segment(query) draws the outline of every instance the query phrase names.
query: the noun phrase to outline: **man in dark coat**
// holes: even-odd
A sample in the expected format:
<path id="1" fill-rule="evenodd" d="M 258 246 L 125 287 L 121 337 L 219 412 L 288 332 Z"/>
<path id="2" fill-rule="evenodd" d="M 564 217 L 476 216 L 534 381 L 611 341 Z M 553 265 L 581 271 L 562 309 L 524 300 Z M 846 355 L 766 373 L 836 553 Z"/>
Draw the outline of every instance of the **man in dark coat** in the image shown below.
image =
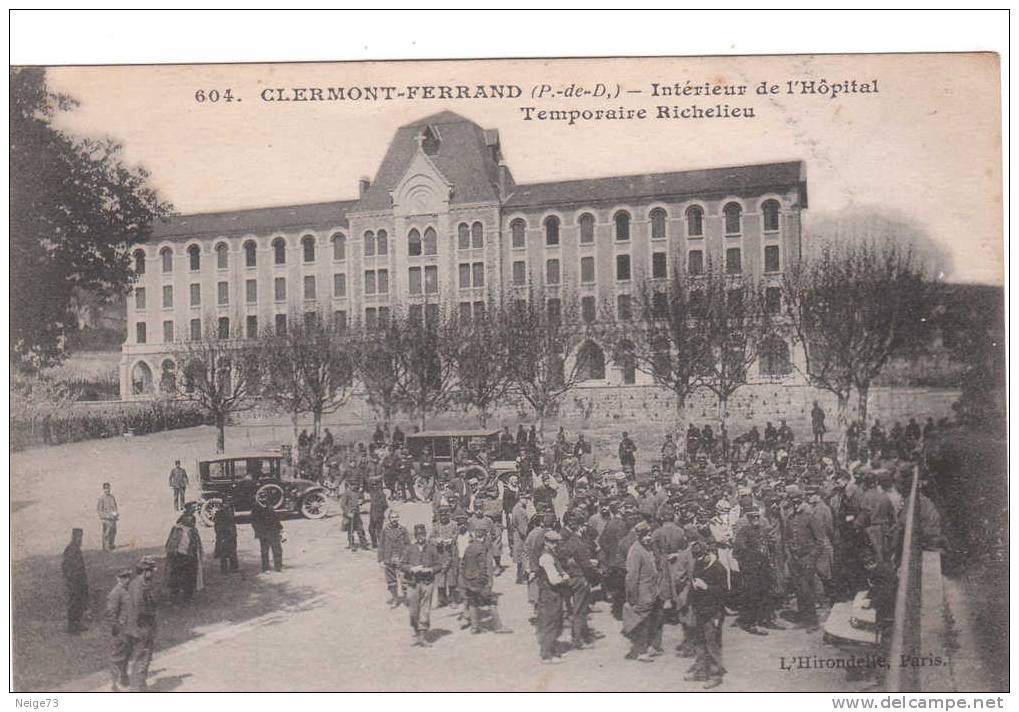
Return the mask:
<path id="1" fill-rule="evenodd" d="M 125 634 L 128 623 L 127 614 L 130 606 L 129 599 L 129 588 L 134 572 L 130 568 L 118 572 L 117 581 L 107 596 L 106 617 L 111 625 L 111 632 L 113 639 L 113 650 L 111 656 L 112 691 L 116 692 L 129 687 L 128 663 L 131 652 L 131 639 Z"/>
<path id="2" fill-rule="evenodd" d="M 363 499 L 360 483 L 349 483 L 340 499 L 340 505 L 343 518 L 343 527 L 347 533 L 348 549 L 357 550 L 359 542 L 361 548 L 368 548 L 368 542 L 365 535 L 361 512 L 361 506 Z M 373 545 L 377 542 L 373 539 Z"/>
<path id="3" fill-rule="evenodd" d="M 690 604 L 693 610 L 695 621 L 697 658 L 685 680 L 705 681 L 704 688 L 708 689 L 719 686 L 726 671 L 722 661 L 722 632 L 725 614 L 726 571 L 711 551 L 702 542 L 696 542 L 690 547 L 695 560 L 690 597 Z"/>
<path id="4" fill-rule="evenodd" d="M 542 551 L 538 558 L 534 576 L 538 591 L 536 606 L 536 629 L 539 645 L 539 651 L 542 663 L 549 664 L 562 662 L 556 653 L 555 644 L 562 631 L 564 614 L 564 593 L 570 579 L 560 566 L 558 552 L 562 537 L 556 531 L 547 531 L 542 537 Z"/>
<path id="5" fill-rule="evenodd" d="M 273 565 L 276 572 L 282 571 L 283 562 L 282 535 L 283 528 L 275 510 L 262 506 L 256 502 L 250 516 L 250 520 L 252 525 L 255 537 L 259 540 L 261 555 L 261 570 L 266 573 L 269 569 L 269 554 L 272 553 Z"/>
<path id="6" fill-rule="evenodd" d="M 483 527 L 470 529 L 470 542 L 461 557 L 460 584 L 465 596 L 471 632 L 475 634 L 481 633 L 481 617 L 483 608 L 489 609 L 496 633 L 507 633 L 512 632 L 503 626 L 498 611 L 496 598 L 492 590 L 493 578 L 493 564 L 490 554 L 490 546 L 486 539 L 487 529 Z"/>
<path id="7" fill-rule="evenodd" d="M 571 614 L 571 637 L 573 645 L 576 649 L 581 649 L 593 643 L 594 635 L 588 624 L 590 609 L 591 588 L 597 581 L 597 570 L 593 564 L 594 552 L 588 541 L 581 534 L 585 518 L 581 512 L 569 512 L 564 518 L 564 525 L 561 531 L 561 542 L 558 546 L 558 560 L 569 579 L 566 585 L 568 596 L 567 604 Z"/>
<path id="8" fill-rule="evenodd" d="M 401 599 L 405 597 L 406 591 L 406 584 L 401 575 L 401 567 L 407 550 L 411 544 L 409 532 L 399 522 L 399 513 L 395 510 L 389 510 L 388 515 L 388 524 L 382 529 L 378 551 L 378 561 L 383 566 L 387 588 L 390 594 L 389 605 L 394 608 L 400 605 Z"/>
<path id="9" fill-rule="evenodd" d="M 426 647 L 431 646 L 425 637 L 430 627 L 430 614 L 435 576 L 442 566 L 442 558 L 434 542 L 428 540 L 425 524 L 417 524 L 414 528 L 414 542 L 406 548 L 401 567 L 407 583 L 407 599 L 411 625 L 415 636 L 414 646 Z"/>
<path id="10" fill-rule="evenodd" d="M 630 660 L 638 660 L 642 662 L 652 662 L 654 658 L 647 653 L 648 646 L 656 639 L 661 622 L 660 572 L 655 558 L 651 551 L 651 526 L 642 520 L 634 528 L 635 540 L 626 554 L 626 575 L 625 579 L 626 601 L 623 617 L 623 632 L 631 640 L 631 650 L 625 657 Z"/>
<path id="11" fill-rule="evenodd" d="M 227 499 L 216 513 L 214 521 L 215 540 L 214 557 L 220 560 L 220 567 L 222 574 L 228 571 L 237 571 L 239 567 L 237 553 L 237 529 L 232 502 Z"/>
<path id="12" fill-rule="evenodd" d="M 372 548 L 377 548 L 383 526 L 385 522 L 385 514 L 388 509 L 388 504 L 382 481 L 377 478 L 369 481 L 368 486 L 370 503 L 368 532 Z M 358 519 L 360 519 L 360 514 L 358 510 Z"/>
<path id="13" fill-rule="evenodd" d="M 630 527 L 624 512 L 624 516 L 614 517 L 607 522 L 598 540 L 601 564 L 606 576 L 603 587 L 611 602 L 611 610 L 613 617 L 617 620 L 622 620 L 625 596 L 626 556 L 620 549 L 620 542 L 629 531 Z"/>
<path id="14" fill-rule="evenodd" d="M 621 468 L 625 470 L 633 471 L 635 468 L 635 454 L 637 447 L 629 437 L 628 432 L 624 431 L 621 438 L 618 448 L 618 452 Z"/>
<path id="15" fill-rule="evenodd" d="M 773 586 L 772 573 L 773 564 L 768 530 L 764 527 L 760 512 L 756 507 L 752 506 L 744 510 L 743 514 L 748 522 L 739 529 L 734 538 L 733 551 L 739 564 L 743 587 L 740 624 L 745 631 L 755 635 L 767 635 L 767 631 L 757 627 L 770 625 L 771 616 L 769 610 Z"/>
<path id="16" fill-rule="evenodd" d="M 83 529 L 73 527 L 71 540 L 64 550 L 62 560 L 62 572 L 67 592 L 67 632 L 71 634 L 77 634 L 86 630 L 81 621 L 87 608 L 89 592 L 85 563 L 81 548 L 83 537 Z"/>
<path id="17" fill-rule="evenodd" d="M 826 430 L 825 421 L 825 412 L 819 405 L 817 401 L 814 401 L 811 412 L 812 433 L 814 439 L 814 443 L 819 444 L 823 443 Z"/>
<path id="18" fill-rule="evenodd" d="M 169 589 L 171 602 L 188 602 L 196 591 L 202 588 L 201 572 L 202 546 L 193 515 L 183 513 L 169 533 L 165 546 L 167 571 L 167 585 Z"/>
<path id="19" fill-rule="evenodd" d="M 124 608 L 119 614 L 123 621 L 121 634 L 125 636 L 128 653 L 127 669 L 131 691 L 141 691 L 146 689 L 146 681 L 153 650 L 156 631 L 156 599 L 153 581 L 156 564 L 150 557 L 144 557 L 135 565 L 135 575 L 128 585 Z"/>

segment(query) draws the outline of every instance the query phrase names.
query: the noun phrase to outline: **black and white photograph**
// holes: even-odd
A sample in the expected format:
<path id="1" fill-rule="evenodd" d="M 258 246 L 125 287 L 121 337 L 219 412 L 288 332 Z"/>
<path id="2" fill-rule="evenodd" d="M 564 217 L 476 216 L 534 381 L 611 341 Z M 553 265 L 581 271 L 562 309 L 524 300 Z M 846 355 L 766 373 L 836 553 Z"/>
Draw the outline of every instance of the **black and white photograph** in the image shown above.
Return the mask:
<path id="1" fill-rule="evenodd" d="M 859 694 L 1009 691 L 1009 553 L 1000 56 L 976 53 L 633 57 L 202 64 L 10 65 L 10 692 L 821 692 L 850 699 Z"/>

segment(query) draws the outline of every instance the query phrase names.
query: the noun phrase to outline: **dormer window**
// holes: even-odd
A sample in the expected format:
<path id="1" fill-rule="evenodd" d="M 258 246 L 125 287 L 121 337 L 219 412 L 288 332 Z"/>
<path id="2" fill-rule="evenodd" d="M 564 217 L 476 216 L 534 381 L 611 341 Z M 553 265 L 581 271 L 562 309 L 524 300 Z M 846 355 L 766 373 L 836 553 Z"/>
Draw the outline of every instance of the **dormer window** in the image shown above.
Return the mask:
<path id="1" fill-rule="evenodd" d="M 438 131 L 435 127 L 430 126 L 426 126 L 422 131 L 418 138 L 423 152 L 427 155 L 436 155 L 439 151 L 440 144 L 441 142 Z"/>

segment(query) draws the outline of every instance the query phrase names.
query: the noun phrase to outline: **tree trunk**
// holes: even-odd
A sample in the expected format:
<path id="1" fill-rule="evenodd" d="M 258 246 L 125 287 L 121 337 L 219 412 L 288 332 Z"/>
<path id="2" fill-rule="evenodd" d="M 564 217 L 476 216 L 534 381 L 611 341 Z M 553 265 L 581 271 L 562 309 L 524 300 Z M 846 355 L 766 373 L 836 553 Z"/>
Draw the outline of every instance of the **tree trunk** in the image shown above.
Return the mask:
<path id="1" fill-rule="evenodd" d="M 321 433 L 322 414 L 321 410 L 313 411 L 313 434 L 317 442 Z"/>
<path id="2" fill-rule="evenodd" d="M 685 395 L 676 394 L 676 427 L 675 431 L 677 446 L 681 438 L 685 437 L 687 413 L 687 399 Z"/>
<path id="3" fill-rule="evenodd" d="M 419 408 L 418 419 L 418 424 L 420 431 L 425 431 L 426 415 L 426 408 L 423 406 Z"/>
<path id="4" fill-rule="evenodd" d="M 478 415 L 479 423 L 481 428 L 483 429 L 487 427 L 489 416 L 487 411 L 483 409 L 480 409 Z"/>
<path id="5" fill-rule="evenodd" d="M 298 420 L 298 412 L 291 412 L 290 416 L 292 427 L 292 463 L 290 464 L 296 465 L 300 458 L 299 443 Z"/>
<path id="6" fill-rule="evenodd" d="M 217 430 L 216 449 L 216 453 L 223 453 L 225 450 L 225 416 L 221 414 L 217 414 L 215 417 L 215 423 Z"/>
<path id="7" fill-rule="evenodd" d="M 848 407 L 848 394 L 837 394 L 836 422 L 838 437 L 837 459 L 844 466 L 848 463 L 848 421 L 847 417 Z"/>
<path id="8" fill-rule="evenodd" d="M 866 429 L 868 414 L 869 388 L 869 383 L 858 388 L 858 402 L 857 417 L 861 427 Z"/>
<path id="9" fill-rule="evenodd" d="M 538 433 L 543 436 L 544 432 L 546 406 L 543 406 L 535 408 L 537 420 L 538 420 L 537 427 L 538 425 Z"/>
<path id="10" fill-rule="evenodd" d="M 720 395 L 718 398 L 718 419 L 720 424 L 720 428 L 726 425 L 728 414 L 728 396 Z"/>

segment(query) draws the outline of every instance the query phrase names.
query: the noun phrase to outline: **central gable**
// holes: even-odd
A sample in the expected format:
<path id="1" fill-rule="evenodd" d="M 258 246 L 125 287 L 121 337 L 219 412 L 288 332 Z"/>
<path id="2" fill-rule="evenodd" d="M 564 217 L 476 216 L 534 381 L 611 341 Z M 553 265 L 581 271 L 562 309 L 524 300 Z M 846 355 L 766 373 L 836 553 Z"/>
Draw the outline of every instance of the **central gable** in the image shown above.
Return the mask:
<path id="1" fill-rule="evenodd" d="M 448 212 L 453 190 L 451 183 L 447 180 L 419 146 L 419 147 L 403 176 L 390 193 L 392 201 L 393 216 L 406 216 L 444 213 Z"/>

